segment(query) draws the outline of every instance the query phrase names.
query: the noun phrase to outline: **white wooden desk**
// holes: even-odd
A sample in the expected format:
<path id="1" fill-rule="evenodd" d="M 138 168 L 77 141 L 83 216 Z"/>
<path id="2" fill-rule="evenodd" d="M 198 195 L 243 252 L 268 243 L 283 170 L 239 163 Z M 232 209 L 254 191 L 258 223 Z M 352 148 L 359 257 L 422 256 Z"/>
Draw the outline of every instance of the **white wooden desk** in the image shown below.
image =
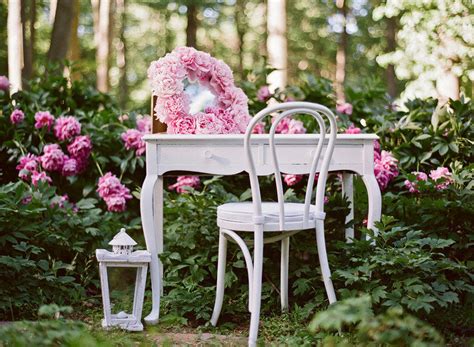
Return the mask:
<path id="1" fill-rule="evenodd" d="M 157 255 L 163 251 L 163 175 L 172 172 L 187 172 L 195 174 L 233 175 L 246 171 L 246 164 L 243 146 L 245 135 L 183 135 L 152 134 L 144 136 L 146 147 L 146 174 L 141 193 L 141 217 L 147 248 L 151 255 L 150 266 L 153 304 L 152 311 L 144 320 L 150 324 L 158 323 L 163 270 Z M 374 151 L 374 140 L 378 138 L 375 134 L 341 134 L 337 136 L 333 157 L 330 163 L 329 171 L 346 171 L 343 175 L 343 189 L 351 204 L 351 211 L 346 221 L 353 220 L 353 197 L 352 172 L 361 176 L 368 192 L 368 228 L 374 228 L 374 223 L 381 218 L 381 194 L 373 171 Z M 281 172 L 295 174 L 308 173 L 311 159 L 316 146 L 318 135 L 307 134 L 305 135 L 276 135 L 276 140 Z M 267 135 L 257 135 L 252 142 L 256 160 L 256 168 L 259 175 L 268 175 L 273 173 Z M 352 228 L 347 228 L 345 237 L 349 239 L 354 236 Z"/>

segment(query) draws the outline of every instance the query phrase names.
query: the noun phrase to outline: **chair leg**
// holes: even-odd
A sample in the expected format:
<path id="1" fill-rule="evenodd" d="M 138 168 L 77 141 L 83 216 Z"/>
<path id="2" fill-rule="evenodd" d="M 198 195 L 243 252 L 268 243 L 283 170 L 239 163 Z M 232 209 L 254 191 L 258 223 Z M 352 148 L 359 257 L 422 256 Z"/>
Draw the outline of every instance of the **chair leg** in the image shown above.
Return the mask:
<path id="1" fill-rule="evenodd" d="M 290 237 L 288 237 L 281 240 L 281 264 L 280 283 L 280 287 L 281 307 L 282 311 L 288 310 L 288 283 L 289 261 L 289 255 Z"/>
<path id="2" fill-rule="evenodd" d="M 263 257 L 263 225 L 256 225 L 255 229 L 254 238 L 254 267 L 253 276 L 252 293 L 251 291 L 252 299 L 252 304 L 250 328 L 248 345 L 252 347 L 256 345 L 258 334 L 261 300 L 262 275 Z"/>
<path id="3" fill-rule="evenodd" d="M 318 253 L 322 275 L 325 287 L 330 304 L 336 302 L 336 297 L 333 285 L 331 278 L 331 274 L 330 270 L 327 256 L 325 240 L 324 231 L 324 220 L 318 220 L 316 224 L 316 236 Z"/>
<path id="4" fill-rule="evenodd" d="M 223 301 L 224 296 L 225 270 L 226 265 L 227 243 L 227 239 L 221 231 L 219 235 L 218 264 L 217 275 L 216 294 L 215 303 L 213 312 L 211 320 L 211 325 L 216 326 L 219 317 L 221 312 Z"/>

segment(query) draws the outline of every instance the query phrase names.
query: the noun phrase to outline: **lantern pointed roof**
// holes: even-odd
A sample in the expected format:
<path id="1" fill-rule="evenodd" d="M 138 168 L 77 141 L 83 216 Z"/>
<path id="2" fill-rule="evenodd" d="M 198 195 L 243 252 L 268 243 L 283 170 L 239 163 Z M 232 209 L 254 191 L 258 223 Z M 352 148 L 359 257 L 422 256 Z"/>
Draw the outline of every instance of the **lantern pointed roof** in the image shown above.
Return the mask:
<path id="1" fill-rule="evenodd" d="M 114 237 L 109 243 L 109 245 L 116 246 L 121 246 L 119 245 L 126 246 L 133 246 L 138 244 L 126 233 L 125 228 L 122 228 L 119 233 L 117 233 Z"/>

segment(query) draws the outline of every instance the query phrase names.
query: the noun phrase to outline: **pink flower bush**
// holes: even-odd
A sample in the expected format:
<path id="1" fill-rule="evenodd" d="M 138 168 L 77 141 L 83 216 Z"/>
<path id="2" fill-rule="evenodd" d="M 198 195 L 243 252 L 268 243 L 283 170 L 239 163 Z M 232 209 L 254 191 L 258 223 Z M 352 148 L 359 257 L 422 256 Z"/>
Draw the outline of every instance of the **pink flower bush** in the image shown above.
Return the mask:
<path id="1" fill-rule="evenodd" d="M 48 171 L 61 171 L 63 167 L 65 159 L 68 159 L 63 152 L 58 144 L 49 144 L 45 145 L 43 150 L 44 154 L 39 158 L 43 168 Z"/>
<path id="2" fill-rule="evenodd" d="M 33 186 L 37 186 L 38 184 L 38 182 L 43 182 L 52 183 L 52 179 L 44 172 L 33 172 L 31 178 Z"/>
<path id="3" fill-rule="evenodd" d="M 336 111 L 340 113 L 348 115 L 352 115 L 353 111 L 353 106 L 349 103 L 341 103 L 336 106 Z"/>
<path id="4" fill-rule="evenodd" d="M 127 131 L 121 134 L 122 141 L 123 141 L 126 149 L 128 150 L 132 149 L 136 151 L 136 155 L 142 155 L 145 151 L 145 143 L 142 139 L 143 133 L 136 129 L 128 129 Z"/>
<path id="5" fill-rule="evenodd" d="M 453 184 L 452 174 L 447 167 L 439 167 L 435 170 L 431 170 L 429 176 L 432 180 L 436 182 L 436 189 L 439 190 L 443 190 L 447 188 L 452 182 Z"/>
<path id="6" fill-rule="evenodd" d="M 262 102 L 265 102 L 270 99 L 271 95 L 272 95 L 270 91 L 268 86 L 261 86 L 257 93 L 257 99 Z"/>
<path id="7" fill-rule="evenodd" d="M 293 186 L 297 184 L 303 179 L 303 175 L 289 174 L 285 174 L 284 177 L 284 182 L 289 186 Z"/>
<path id="8" fill-rule="evenodd" d="M 5 76 L 1 75 L 3 76 L 0 76 L 0 90 L 2 90 L 6 92 L 9 91 L 10 83 L 9 84 L 9 79 Z"/>
<path id="9" fill-rule="evenodd" d="M 151 117 L 148 115 L 138 115 L 136 118 L 136 126 L 139 131 L 146 134 L 147 133 L 151 133 L 151 125 L 152 127 L 151 121 Z"/>
<path id="10" fill-rule="evenodd" d="M 27 180 L 30 174 L 37 171 L 38 167 L 38 157 L 33 154 L 29 153 L 26 155 L 21 157 L 19 161 L 19 163 L 16 167 L 16 168 L 19 172 L 19 177 L 24 180 Z"/>
<path id="11" fill-rule="evenodd" d="M 171 190 L 176 190 L 176 192 L 181 194 L 190 192 L 187 189 L 191 188 L 195 189 L 199 187 L 200 183 L 200 180 L 198 176 L 179 176 L 176 183 L 172 185 L 171 185 L 167 188 Z"/>
<path id="12" fill-rule="evenodd" d="M 59 140 L 63 141 L 68 140 L 75 136 L 80 134 L 81 130 L 81 125 L 77 119 L 73 116 L 60 116 L 56 121 L 54 129 L 55 135 Z"/>
<path id="13" fill-rule="evenodd" d="M 173 51 L 157 61 L 152 62 L 148 70 L 148 75 L 154 96 L 158 96 L 154 111 L 159 120 L 167 125 L 167 133 L 172 134 L 206 134 L 239 133 L 245 132 L 246 127 L 251 118 L 248 114 L 247 96 L 240 88 L 235 87 L 232 71 L 225 63 L 212 57 L 208 53 L 202 52 L 190 47 L 178 47 Z M 217 97 L 212 107 L 208 108 L 203 112 L 199 112 L 193 115 L 189 114 L 189 97 L 184 91 L 184 79 L 193 82 L 197 81 L 201 84 L 208 87 L 213 94 Z M 217 124 L 208 124 L 204 122 L 214 122 Z"/>
<path id="14" fill-rule="evenodd" d="M 387 188 L 388 184 L 393 178 L 397 177 L 399 173 L 397 164 L 398 160 L 389 152 L 382 150 L 379 156 L 375 156 L 374 165 L 374 170 L 375 176 L 379 185 L 380 189 L 383 190 Z"/>
<path id="15" fill-rule="evenodd" d="M 16 109 L 11 113 L 10 118 L 10 120 L 12 124 L 17 125 L 23 122 L 23 121 L 25 117 L 23 111 L 19 110 L 21 109 Z"/>
<path id="16" fill-rule="evenodd" d="M 357 127 L 354 126 L 354 124 L 352 124 L 349 126 L 350 127 L 346 129 L 345 134 L 359 134 L 361 133 L 361 129 Z"/>
<path id="17" fill-rule="evenodd" d="M 98 186 L 97 191 L 99 195 L 105 202 L 107 206 L 109 211 L 114 212 L 123 212 L 126 208 L 126 204 L 127 200 L 132 199 L 132 197 L 128 188 L 121 184 L 120 180 L 114 175 L 110 172 L 107 172 L 105 175 L 99 178 Z"/>
<path id="18" fill-rule="evenodd" d="M 66 157 L 66 158 L 63 165 L 61 170 L 61 174 L 64 176 L 73 176 L 79 173 L 81 167 L 79 163 L 76 159 Z"/>
<path id="19" fill-rule="evenodd" d="M 405 187 L 412 193 L 418 193 L 419 191 L 417 186 L 417 182 L 422 181 L 427 181 L 428 177 L 425 173 L 421 172 L 411 172 L 416 176 L 416 180 L 417 181 L 413 182 L 409 180 L 405 180 L 404 183 Z"/>
<path id="20" fill-rule="evenodd" d="M 301 134 L 306 133 L 306 129 L 301 121 L 295 119 L 291 119 L 287 117 L 280 121 L 276 128 L 276 133 L 287 134 Z M 272 123 L 274 120 L 273 118 Z"/>
<path id="21" fill-rule="evenodd" d="M 46 111 L 40 111 L 35 114 L 34 119 L 35 117 L 35 128 L 37 129 L 44 128 L 46 127 L 48 131 L 52 128 L 51 127 L 54 123 L 55 118 L 54 117 L 50 112 Z"/>

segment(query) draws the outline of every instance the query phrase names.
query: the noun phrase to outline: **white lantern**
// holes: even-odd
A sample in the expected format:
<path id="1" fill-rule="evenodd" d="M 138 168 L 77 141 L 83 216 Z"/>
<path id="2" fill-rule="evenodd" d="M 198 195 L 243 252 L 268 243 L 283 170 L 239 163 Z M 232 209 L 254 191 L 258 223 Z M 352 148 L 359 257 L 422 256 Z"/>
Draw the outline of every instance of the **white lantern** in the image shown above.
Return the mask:
<path id="1" fill-rule="evenodd" d="M 143 327 L 141 320 L 148 265 L 151 258 L 150 253 L 142 250 L 133 252 L 133 246 L 137 244 L 122 228 L 109 244 L 113 246 L 113 252 L 103 249 L 96 249 L 96 255 L 99 265 L 104 314 L 102 325 L 105 329 L 116 326 L 129 331 L 142 331 Z M 129 314 L 122 311 L 116 314 L 112 314 L 111 309 L 107 267 L 128 267 L 137 268 L 133 307 L 133 312 Z"/>

